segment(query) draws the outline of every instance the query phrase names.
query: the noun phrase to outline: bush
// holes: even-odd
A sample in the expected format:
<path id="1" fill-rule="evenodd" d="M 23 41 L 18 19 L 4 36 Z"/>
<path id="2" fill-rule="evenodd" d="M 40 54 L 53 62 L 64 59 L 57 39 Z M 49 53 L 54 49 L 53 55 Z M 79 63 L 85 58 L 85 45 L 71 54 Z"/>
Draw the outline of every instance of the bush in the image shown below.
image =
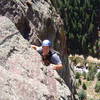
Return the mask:
<path id="1" fill-rule="evenodd" d="M 100 82 L 98 81 L 95 86 L 95 92 L 99 92 L 100 94 Z"/>
<path id="2" fill-rule="evenodd" d="M 85 91 L 84 90 L 80 90 L 78 94 L 79 98 L 79 100 L 85 100 L 87 97 L 87 95 Z"/>
<path id="3" fill-rule="evenodd" d="M 100 71 L 97 75 L 97 78 L 99 82 L 100 80 Z"/>
<path id="4" fill-rule="evenodd" d="M 87 88 L 87 87 L 85 83 L 83 83 L 82 87 L 85 91 Z"/>
<path id="5" fill-rule="evenodd" d="M 84 64 L 84 59 L 83 59 L 79 57 L 75 57 L 74 62 L 76 64 L 81 63 L 81 66 L 85 65 Z"/>
<path id="6" fill-rule="evenodd" d="M 83 76 L 85 80 L 87 76 L 86 72 L 83 72 Z"/>
<path id="7" fill-rule="evenodd" d="M 87 80 L 89 81 L 93 81 L 94 80 L 94 76 L 95 76 L 93 72 L 91 71 L 90 70 L 87 76 Z"/>
<path id="8" fill-rule="evenodd" d="M 93 80 L 94 80 L 95 75 L 97 71 L 97 68 L 95 67 L 91 67 L 89 70 L 89 72 L 87 78 L 88 81 Z"/>
<path id="9" fill-rule="evenodd" d="M 78 79 L 79 79 L 81 75 L 82 74 L 78 72 L 77 71 L 75 76 L 77 80 Z"/>
<path id="10" fill-rule="evenodd" d="M 81 79 L 79 79 L 79 83 L 81 86 L 82 83 Z"/>
<path id="11" fill-rule="evenodd" d="M 95 73 L 96 75 L 97 69 L 95 65 L 93 65 L 89 67 L 89 71 L 91 71 Z"/>

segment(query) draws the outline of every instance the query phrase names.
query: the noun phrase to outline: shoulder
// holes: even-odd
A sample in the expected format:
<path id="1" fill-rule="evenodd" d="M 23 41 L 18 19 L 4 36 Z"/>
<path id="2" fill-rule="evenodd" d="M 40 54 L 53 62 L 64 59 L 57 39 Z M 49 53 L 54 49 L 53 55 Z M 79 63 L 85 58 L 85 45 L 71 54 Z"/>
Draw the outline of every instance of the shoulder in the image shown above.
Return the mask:
<path id="1" fill-rule="evenodd" d="M 55 52 L 56 53 L 52 53 L 52 57 L 59 57 L 59 55 Z"/>
<path id="2" fill-rule="evenodd" d="M 52 61 L 56 64 L 61 64 L 62 62 L 60 56 L 56 53 L 54 53 L 51 58 Z"/>
<path id="3" fill-rule="evenodd" d="M 52 57 L 59 57 L 60 55 L 60 53 L 58 51 L 52 50 L 51 49 Z"/>
<path id="4" fill-rule="evenodd" d="M 52 54 L 52 58 L 57 59 L 61 59 L 59 55 L 57 53 L 53 53 L 55 54 Z"/>

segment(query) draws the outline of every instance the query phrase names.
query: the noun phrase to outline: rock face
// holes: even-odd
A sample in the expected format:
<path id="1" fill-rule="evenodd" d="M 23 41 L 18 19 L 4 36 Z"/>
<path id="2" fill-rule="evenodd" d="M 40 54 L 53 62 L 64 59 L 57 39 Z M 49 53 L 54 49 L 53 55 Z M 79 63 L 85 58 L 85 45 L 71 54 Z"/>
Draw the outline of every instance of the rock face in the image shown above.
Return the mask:
<path id="1" fill-rule="evenodd" d="M 63 23 L 60 17 L 55 10 L 50 1 L 51 0 L 0 0 L 0 15 L 8 17 L 15 25 L 20 33 L 24 38 L 25 39 L 29 41 L 29 43 L 39 45 L 41 44 L 41 40 L 48 39 L 49 39 L 53 42 L 53 46 L 56 50 L 60 52 L 61 56 L 63 57 L 63 61 L 64 69 L 58 72 L 59 74 L 63 79 L 71 91 L 72 95 L 73 95 L 72 98 L 73 98 L 75 91 L 75 89 L 73 79 L 74 79 L 72 75 L 73 75 L 73 71 L 72 73 L 70 66 L 68 64 L 67 53 L 66 40 L 66 36 L 64 32 L 63 25 Z M 17 46 L 13 46 L 15 47 L 11 49 L 11 53 L 9 55 L 13 54 L 13 53 L 18 51 L 16 50 Z M 6 60 L 8 55 L 7 54 L 5 58 L 3 55 L 2 61 L 4 61 Z M 16 35 L 12 34 L 12 33 L 19 34 L 14 31 L 11 32 L 12 35 L 10 36 Z M 8 47 L 4 48 L 9 51 Z M 22 47 L 22 50 L 20 49 L 22 52 L 23 48 Z M 8 36 L 9 36 L 8 32 L 7 35 Z M 21 41 L 18 43 L 22 43 Z M 21 47 L 18 47 L 19 48 Z M 27 52 L 27 49 L 26 50 Z"/>
<path id="2" fill-rule="evenodd" d="M 47 67 L 42 64 L 40 55 L 34 50 L 30 47 L 29 43 L 22 37 L 20 33 L 16 28 L 14 24 L 8 18 L 1 16 L 0 17 L 0 100 L 72 100 L 71 95 L 71 93 L 69 89 L 63 80 L 55 70 L 54 72 L 51 68 L 50 70 L 50 66 Z"/>
<path id="3" fill-rule="evenodd" d="M 15 24 L 21 33 L 24 37 L 24 38 L 29 40 L 32 43 L 37 42 L 34 40 L 38 40 L 37 39 L 36 35 L 38 35 L 40 39 L 44 40 L 42 39 L 48 38 L 54 41 L 55 38 L 57 33 L 57 30 L 55 22 L 57 22 L 56 20 L 58 19 L 59 21 L 59 16 L 57 15 L 53 15 L 57 13 L 52 11 L 54 9 L 51 5 L 49 1 L 47 2 L 43 0 L 14 0 L 0 0 L 0 14 L 3 15 L 4 15 L 10 18 Z"/>

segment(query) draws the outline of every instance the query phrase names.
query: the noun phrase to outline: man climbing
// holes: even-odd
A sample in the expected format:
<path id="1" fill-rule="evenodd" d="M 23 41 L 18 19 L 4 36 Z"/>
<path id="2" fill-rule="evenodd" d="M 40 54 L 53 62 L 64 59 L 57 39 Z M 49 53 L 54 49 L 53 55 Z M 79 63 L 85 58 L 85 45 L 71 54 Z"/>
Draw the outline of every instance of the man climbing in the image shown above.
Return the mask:
<path id="1" fill-rule="evenodd" d="M 51 67 L 55 70 L 59 70 L 63 68 L 62 62 L 58 54 L 55 50 L 53 50 L 51 46 L 52 46 L 52 45 L 51 41 L 47 40 L 45 40 L 42 42 L 42 46 L 40 47 L 33 45 L 32 44 L 32 48 L 33 48 L 38 51 L 41 56 L 42 56 L 42 60 L 45 65 L 47 66 L 51 64 L 53 64 L 55 65 Z"/>

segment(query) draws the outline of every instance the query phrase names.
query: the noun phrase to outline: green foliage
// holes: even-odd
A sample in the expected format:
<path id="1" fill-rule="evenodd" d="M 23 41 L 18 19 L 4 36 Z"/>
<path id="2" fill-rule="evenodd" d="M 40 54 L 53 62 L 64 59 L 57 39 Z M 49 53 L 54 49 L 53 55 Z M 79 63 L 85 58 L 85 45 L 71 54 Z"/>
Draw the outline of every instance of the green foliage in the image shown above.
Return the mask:
<path id="1" fill-rule="evenodd" d="M 98 72 L 97 77 L 98 81 L 100 81 L 100 72 Z"/>
<path id="2" fill-rule="evenodd" d="M 95 86 L 95 92 L 96 92 L 100 93 L 100 81 L 98 81 Z"/>
<path id="3" fill-rule="evenodd" d="M 87 78 L 88 81 L 93 81 L 94 79 L 94 74 L 91 73 L 93 72 L 89 72 Z"/>
<path id="4" fill-rule="evenodd" d="M 90 68 L 90 72 L 91 70 L 95 75 L 97 71 L 97 68 L 94 66 Z"/>
<path id="5" fill-rule="evenodd" d="M 90 69 L 95 67 L 96 70 L 96 64 L 91 62 L 92 63 L 88 62 L 89 69 L 90 71 Z"/>
<path id="6" fill-rule="evenodd" d="M 86 92 L 84 90 L 80 90 L 78 94 L 79 98 L 79 100 L 86 100 L 87 96 Z"/>
<path id="7" fill-rule="evenodd" d="M 77 71 L 75 75 L 76 79 L 79 79 L 81 75 L 82 74 L 78 72 Z"/>
<path id="8" fill-rule="evenodd" d="M 86 53 L 92 54 L 97 53 L 97 47 L 98 49 L 97 45 L 95 51 L 93 48 L 95 44 L 97 39 L 96 28 L 97 26 L 94 19 L 96 18 L 94 17 L 98 15 L 98 13 L 96 13 L 96 10 L 99 9 L 100 1 L 100 0 L 51 0 L 58 13 L 60 13 L 60 14 L 62 18 L 64 23 L 64 27 L 66 31 L 67 36 L 69 44 L 70 52 L 73 53 L 79 53 L 88 54 Z"/>
<path id="9" fill-rule="evenodd" d="M 79 79 L 79 83 L 81 86 L 82 83 L 81 79 Z"/>
<path id="10" fill-rule="evenodd" d="M 87 78 L 88 81 L 93 81 L 94 79 L 94 73 L 93 75 L 92 71 L 89 71 Z"/>
<path id="11" fill-rule="evenodd" d="M 87 80 L 90 81 L 90 80 L 93 81 L 95 77 L 96 71 L 97 73 L 97 68 L 95 67 L 90 67 L 89 70 L 89 72 L 87 76 Z"/>
<path id="12" fill-rule="evenodd" d="M 85 83 L 83 83 L 82 87 L 85 91 L 87 88 L 87 87 Z"/>
<path id="13" fill-rule="evenodd" d="M 76 64 L 81 63 L 81 65 L 84 65 L 84 59 L 80 58 L 81 57 L 76 57 L 73 62 Z"/>
<path id="14" fill-rule="evenodd" d="M 86 72 L 83 72 L 83 76 L 85 80 L 87 77 L 87 76 Z"/>

